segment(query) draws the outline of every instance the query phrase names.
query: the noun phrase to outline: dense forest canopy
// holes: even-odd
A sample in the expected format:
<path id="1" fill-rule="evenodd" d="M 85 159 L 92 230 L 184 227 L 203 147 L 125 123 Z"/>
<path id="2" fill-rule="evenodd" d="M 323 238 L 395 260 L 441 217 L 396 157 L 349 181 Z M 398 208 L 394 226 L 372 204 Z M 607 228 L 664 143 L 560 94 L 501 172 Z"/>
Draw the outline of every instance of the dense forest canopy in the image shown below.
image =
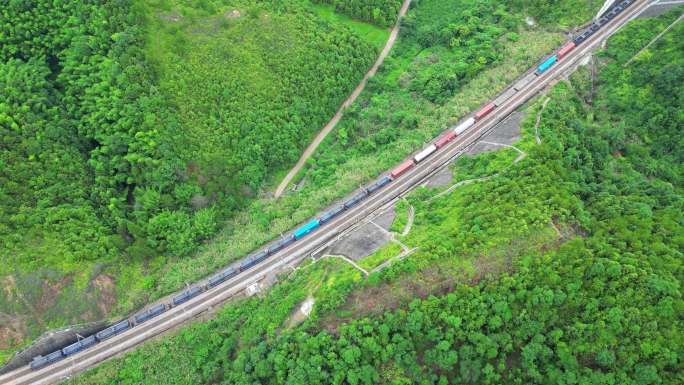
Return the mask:
<path id="1" fill-rule="evenodd" d="M 149 257 L 161 252 L 180 257 L 189 254 L 196 242 L 213 234 L 217 214 L 228 215 L 245 195 L 245 188 L 257 190 L 270 170 L 291 163 L 311 133 L 321 126 L 372 61 L 373 50 L 357 37 L 337 26 L 314 19 L 304 11 L 271 15 L 267 18 L 254 2 L 245 18 L 230 19 L 211 15 L 212 27 L 226 30 L 197 38 L 182 29 L 197 28 L 196 13 L 178 25 L 158 20 L 150 24 L 160 29 L 156 43 L 176 45 L 165 48 L 154 47 L 159 68 L 152 69 L 143 50 L 144 31 L 138 26 L 143 18 L 157 17 L 138 3 L 116 2 L 105 5 L 89 2 L 52 7 L 44 1 L 12 3 L 5 9 L 2 47 L 3 85 L 8 97 L 3 104 L 4 153 L 3 192 L 9 198 L 3 201 L 3 236 L 11 245 L 4 251 L 23 263 L 41 262 L 51 253 L 65 260 L 95 259 L 118 254 L 117 247 L 134 256 Z M 92 232 L 85 247 L 73 238 L 84 232 Z M 22 250 L 31 238 L 41 249 Z M 76 184 L 71 189 L 59 185 L 61 180 Z M 48 252 L 55 245 L 59 252 Z M 174 40 L 162 40 L 173 34 Z"/>
<path id="2" fill-rule="evenodd" d="M 0 297 L 0 312 L 15 320 L 0 327 L 3 336 L 10 324 L 32 335 L 49 324 L 99 319 L 108 315 L 113 305 L 92 282 L 104 271 L 113 276 L 120 266 L 141 264 L 158 270 L 166 258 L 186 258 L 200 243 L 213 235 L 220 223 L 257 194 L 268 176 L 294 162 L 312 134 L 325 123 L 371 65 L 377 50 L 343 24 L 326 21 L 307 9 L 303 1 L 222 1 L 184 2 L 125 0 L 109 1 L 3 1 L 0 10 L 0 179 L 0 276 L 8 278 L 8 296 Z M 141 270 L 116 283 L 140 282 Z M 8 349 L 16 341 L 3 339 L 0 350 Z M 80 295 L 89 303 L 66 305 Z M 154 281 L 133 284 L 149 288 Z M 48 323 L 38 318 L 48 312 Z M 114 289 L 105 281 L 110 296 Z"/>
<path id="3" fill-rule="evenodd" d="M 311 0 L 315 3 L 324 3 L 333 5 L 337 11 L 357 19 L 371 22 L 380 26 L 389 27 L 395 23 L 402 4 L 402 0 Z"/>
<path id="4" fill-rule="evenodd" d="M 437 198 L 435 189 L 420 189 L 408 198 L 416 211 L 415 230 L 402 241 L 421 247 L 421 251 L 365 281 L 350 269 L 325 260 L 298 272 L 262 298 L 247 299 L 225 309 L 211 322 L 191 325 L 172 337 L 146 346 L 70 382 L 74 384 L 116 383 L 213 384 L 301 384 L 305 383 L 372 384 L 677 384 L 684 383 L 684 300 L 682 296 L 684 239 L 684 188 L 681 171 L 684 143 L 681 138 L 684 58 L 684 24 L 680 23 L 647 51 L 628 62 L 647 42 L 681 13 L 681 8 L 658 19 L 636 20 L 608 42 L 608 48 L 598 55 L 599 74 L 586 67 L 553 87 L 547 104 L 538 99 L 526 107 L 522 132 L 527 157 L 500 170 L 498 175 Z M 461 160 L 455 166 L 455 177 L 480 174 L 499 155 L 491 153 Z M 312 294 L 317 300 L 312 317 L 297 327 L 287 327 L 293 307 Z M 463 271 L 469 260 L 480 266 L 475 272 Z M 533 139 L 538 130 L 541 144 Z"/>

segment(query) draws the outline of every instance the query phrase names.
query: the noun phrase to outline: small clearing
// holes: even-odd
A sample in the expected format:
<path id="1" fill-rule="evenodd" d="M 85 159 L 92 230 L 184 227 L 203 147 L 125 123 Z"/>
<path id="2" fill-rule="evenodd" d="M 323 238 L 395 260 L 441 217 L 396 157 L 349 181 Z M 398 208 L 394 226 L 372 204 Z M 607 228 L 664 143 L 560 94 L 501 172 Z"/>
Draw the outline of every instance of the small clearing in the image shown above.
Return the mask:
<path id="1" fill-rule="evenodd" d="M 291 328 L 299 324 L 309 317 L 315 303 L 315 299 L 311 296 L 310 296 L 302 302 L 292 313 L 287 321 L 285 322 L 286 328 Z"/>

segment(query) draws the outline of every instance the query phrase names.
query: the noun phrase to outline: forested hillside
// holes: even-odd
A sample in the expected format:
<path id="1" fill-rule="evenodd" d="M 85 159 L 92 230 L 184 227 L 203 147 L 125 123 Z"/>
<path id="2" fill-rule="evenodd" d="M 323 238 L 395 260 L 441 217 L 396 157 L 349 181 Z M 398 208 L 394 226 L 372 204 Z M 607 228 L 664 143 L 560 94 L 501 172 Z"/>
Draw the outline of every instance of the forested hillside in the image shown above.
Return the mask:
<path id="1" fill-rule="evenodd" d="M 154 280 L 144 279 L 148 271 L 158 271 L 168 259 L 185 259 L 203 241 L 212 236 L 223 221 L 258 194 L 267 177 L 295 161 L 310 137 L 327 121 L 374 60 L 376 49 L 345 25 L 324 20 L 308 10 L 304 1 L 209 1 L 197 2 L 140 0 L 60 2 L 33 0 L 3 3 L 0 8 L 0 148 L 0 274 L 4 296 L 0 296 L 0 351 L 10 349 L 50 327 L 105 318 L 119 305 L 126 311 L 145 301 L 144 291 L 154 286 Z"/>
<path id="2" fill-rule="evenodd" d="M 366 280 L 345 264 L 324 260 L 300 270 L 263 298 L 248 299 L 222 310 L 215 320 L 190 326 L 170 338 L 156 342 L 71 381 L 75 384 L 193 384 L 208 383 L 243 384 L 261 383 L 412 384 L 684 384 L 684 301 L 682 297 L 684 237 L 684 207 L 682 117 L 684 66 L 684 24 L 680 23 L 647 51 L 628 62 L 651 38 L 682 13 L 681 8 L 662 17 L 634 21 L 608 42 L 607 49 L 598 56 L 598 73 L 583 67 L 568 80 L 554 86 L 545 105 L 541 97 L 526 107 L 522 140 L 515 145 L 528 155 L 517 163 L 500 162 L 508 153 L 487 153 L 459 161 L 454 167 L 454 182 L 479 176 L 493 176 L 438 197 L 442 189 L 421 188 L 408 198 L 417 213 L 413 231 L 401 240 L 421 251 Z M 291 309 L 309 295 L 317 300 L 311 317 L 298 327 L 291 324 Z"/>
<path id="3" fill-rule="evenodd" d="M 589 18 L 594 17 L 596 13 L 605 2 L 601 0 L 585 0 L 581 1 L 567 0 L 554 1 L 544 0 L 511 0 L 511 6 L 517 9 L 522 10 L 530 16 L 536 22 L 549 26 L 556 25 L 565 27 L 584 22 Z"/>
<path id="4" fill-rule="evenodd" d="M 322 3 L 329 4 L 335 7 L 336 11 L 340 12 L 356 19 L 367 21 L 383 27 L 391 27 L 396 21 L 402 4 L 402 0 L 312 0 L 313 3 Z"/>

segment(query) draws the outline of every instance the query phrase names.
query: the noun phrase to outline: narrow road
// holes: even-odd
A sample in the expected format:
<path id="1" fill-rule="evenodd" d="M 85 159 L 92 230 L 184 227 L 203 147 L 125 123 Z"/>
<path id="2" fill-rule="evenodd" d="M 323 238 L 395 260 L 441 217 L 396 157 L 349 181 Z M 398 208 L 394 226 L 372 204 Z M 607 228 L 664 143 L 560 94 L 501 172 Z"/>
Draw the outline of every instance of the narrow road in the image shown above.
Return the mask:
<path id="1" fill-rule="evenodd" d="M 338 123 L 343 115 L 343 111 L 353 103 L 364 89 L 369 78 L 375 75 L 378 69 L 382 64 L 394 45 L 399 31 L 400 21 L 406 13 L 412 0 L 404 0 L 396 22 L 384 47 L 374 64 L 366 74 L 359 84 L 339 108 L 333 117 L 323 128 L 311 143 L 307 147 L 294 167 L 288 173 L 278 186 L 274 194 L 274 198 L 279 198 L 283 193 L 291 181 L 294 177 L 304 165 L 307 160 L 314 152 L 320 144 Z"/>
<path id="2" fill-rule="evenodd" d="M 684 12 L 673 22 L 655 37 L 643 48 L 632 57 L 628 62 L 623 65 L 623 67 L 627 67 L 630 64 L 641 54 L 645 51 L 653 44 L 658 40 L 673 27 L 684 18 Z M 660 4 L 665 4 L 663 3 L 657 3 Z"/>

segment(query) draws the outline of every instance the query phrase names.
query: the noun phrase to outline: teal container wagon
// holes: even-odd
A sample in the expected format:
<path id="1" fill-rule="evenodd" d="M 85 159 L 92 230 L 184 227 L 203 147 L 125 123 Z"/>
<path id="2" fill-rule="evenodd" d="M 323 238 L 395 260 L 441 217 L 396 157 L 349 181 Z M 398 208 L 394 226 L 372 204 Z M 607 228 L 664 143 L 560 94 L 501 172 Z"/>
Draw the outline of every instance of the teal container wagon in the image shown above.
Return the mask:
<path id="1" fill-rule="evenodd" d="M 539 75 L 543 73 L 554 64 L 557 62 L 557 55 L 553 55 L 546 60 L 540 65 L 538 67 L 536 71 L 537 74 Z"/>
<path id="2" fill-rule="evenodd" d="M 294 237 L 297 239 L 304 237 L 304 236 L 320 226 L 320 221 L 317 219 L 315 219 L 310 222 L 304 225 L 297 229 L 294 233 Z"/>

